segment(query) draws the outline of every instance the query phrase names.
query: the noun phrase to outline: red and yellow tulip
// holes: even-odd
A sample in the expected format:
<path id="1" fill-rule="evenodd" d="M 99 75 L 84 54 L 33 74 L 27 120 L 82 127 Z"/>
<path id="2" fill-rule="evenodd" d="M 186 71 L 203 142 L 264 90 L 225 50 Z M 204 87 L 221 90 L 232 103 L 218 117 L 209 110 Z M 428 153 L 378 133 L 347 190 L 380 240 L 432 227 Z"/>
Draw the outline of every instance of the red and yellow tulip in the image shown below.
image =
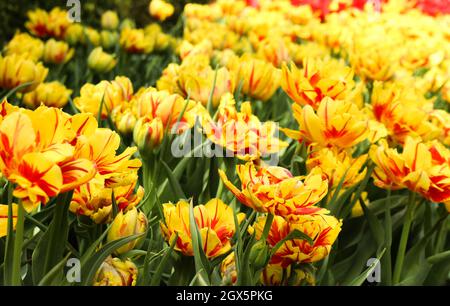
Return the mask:
<path id="1" fill-rule="evenodd" d="M 235 233 L 234 212 L 232 208 L 224 203 L 219 199 L 213 199 L 204 205 L 199 205 L 194 207 L 194 217 L 198 227 L 201 236 L 204 254 L 209 258 L 214 258 L 224 254 L 231 250 L 231 239 Z M 192 242 L 189 217 L 189 203 L 182 200 L 175 204 L 169 203 L 163 204 L 164 222 L 161 222 L 161 230 L 166 240 L 170 243 L 174 240 L 177 234 L 178 236 L 175 245 L 175 249 L 182 252 L 185 256 L 193 256 Z M 241 213 L 236 215 L 240 223 L 243 220 L 245 215 Z"/>

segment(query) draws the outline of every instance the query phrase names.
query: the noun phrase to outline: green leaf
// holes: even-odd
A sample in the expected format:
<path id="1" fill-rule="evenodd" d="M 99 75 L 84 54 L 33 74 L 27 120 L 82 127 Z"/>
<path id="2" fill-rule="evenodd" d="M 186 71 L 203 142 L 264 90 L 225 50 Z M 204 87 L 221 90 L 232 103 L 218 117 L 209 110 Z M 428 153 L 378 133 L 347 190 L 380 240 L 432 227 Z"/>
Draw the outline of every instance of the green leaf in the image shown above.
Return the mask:
<path id="1" fill-rule="evenodd" d="M 314 241 L 306 234 L 296 229 L 288 234 L 288 235 L 278 242 L 271 250 L 271 256 L 273 256 L 278 249 L 286 242 L 290 240 L 299 239 L 307 241 L 311 246 L 314 245 Z"/>
<path id="2" fill-rule="evenodd" d="M 157 286 L 161 284 L 161 276 L 164 270 L 172 252 L 173 252 L 175 246 L 178 238 L 178 233 L 176 233 L 176 235 L 171 243 L 169 248 L 167 249 L 160 262 L 151 280 L 150 285 L 151 286 Z"/>
<path id="3" fill-rule="evenodd" d="M 169 182 L 172 189 L 175 194 L 173 195 L 178 199 L 185 199 L 186 197 L 181 187 L 179 182 L 172 172 L 172 171 L 169 167 L 165 162 L 161 160 L 160 162 L 162 165 Z"/>
<path id="4" fill-rule="evenodd" d="M 434 255 L 427 258 L 427 261 L 431 264 L 436 264 L 445 261 L 450 260 L 450 249 L 449 251 L 445 251 Z"/>
<path id="5" fill-rule="evenodd" d="M 65 257 L 47 273 L 42 279 L 39 283 L 38 286 L 61 285 L 61 282 L 62 273 L 63 271 L 67 261 L 71 254 L 69 252 Z"/>
<path id="6" fill-rule="evenodd" d="M 209 276 L 208 276 L 210 269 L 208 260 L 205 254 L 203 249 L 203 245 L 201 237 L 196 221 L 195 221 L 193 205 L 192 201 L 190 202 L 189 215 L 190 229 L 192 242 L 192 246 L 194 255 L 194 260 L 197 273 L 200 273 L 204 279 L 209 281 Z"/>
<path id="7" fill-rule="evenodd" d="M 63 259 L 69 231 L 68 209 L 72 198 L 72 191 L 58 196 L 56 205 L 53 212 L 53 218 L 47 230 L 43 234 L 38 242 L 36 247 L 32 255 L 32 264 L 33 282 L 37 285 L 49 271 Z"/>
<path id="8" fill-rule="evenodd" d="M 80 285 L 84 286 L 88 286 L 92 285 L 95 275 L 98 270 L 107 257 L 111 255 L 114 251 L 132 241 L 139 238 L 146 233 L 141 233 L 143 234 L 134 235 L 122 238 L 108 243 L 92 256 L 85 261 L 86 263 L 82 265 L 82 269 L 81 274 L 82 280 Z"/>

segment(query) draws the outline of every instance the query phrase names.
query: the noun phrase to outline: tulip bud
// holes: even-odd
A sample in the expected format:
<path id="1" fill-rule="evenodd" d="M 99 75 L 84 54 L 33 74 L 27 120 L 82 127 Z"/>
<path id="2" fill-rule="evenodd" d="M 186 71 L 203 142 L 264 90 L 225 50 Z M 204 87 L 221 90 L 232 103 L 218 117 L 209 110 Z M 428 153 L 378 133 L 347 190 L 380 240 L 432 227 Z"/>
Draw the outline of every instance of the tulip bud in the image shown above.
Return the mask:
<path id="1" fill-rule="evenodd" d="M 64 38 L 66 42 L 73 46 L 83 41 L 84 34 L 84 30 L 83 26 L 79 23 L 72 23 L 68 28 L 65 34 Z"/>
<path id="2" fill-rule="evenodd" d="M 264 241 L 258 241 L 252 246 L 249 259 L 250 261 L 257 270 L 266 266 L 270 258 L 269 257 L 269 249 L 267 243 Z"/>
<path id="3" fill-rule="evenodd" d="M 135 22 L 131 19 L 127 18 L 123 20 L 120 25 L 119 29 L 122 31 L 124 29 L 134 29 L 136 26 Z"/>
<path id="4" fill-rule="evenodd" d="M 94 281 L 94 286 L 135 286 L 137 278 L 138 270 L 134 263 L 129 260 L 123 261 L 117 258 L 108 257 L 102 264 L 96 274 Z"/>
<path id="5" fill-rule="evenodd" d="M 117 106 L 119 107 L 114 108 L 112 112 L 111 113 L 111 117 L 118 131 L 123 135 L 131 135 L 136 124 L 137 119 L 130 109 L 122 109 L 121 105 Z"/>
<path id="6" fill-rule="evenodd" d="M 74 54 L 74 49 L 70 48 L 68 44 L 62 41 L 58 41 L 51 39 L 45 43 L 43 59 L 47 63 L 59 64 L 66 63 L 72 58 Z"/>
<path id="7" fill-rule="evenodd" d="M 107 241 L 110 242 L 123 238 L 135 235 L 144 233 L 147 229 L 148 224 L 148 220 L 143 212 L 140 212 L 134 207 L 124 213 L 123 210 L 119 212 L 113 221 L 107 237 Z M 119 248 L 114 252 L 117 254 L 123 254 L 139 246 L 144 239 L 141 238 L 134 240 Z"/>
<path id="8" fill-rule="evenodd" d="M 117 62 L 113 55 L 112 55 L 102 51 L 104 50 L 100 47 L 96 47 L 98 48 L 93 49 L 88 58 L 88 64 L 89 68 L 99 73 L 105 73 L 111 71 L 115 66 Z"/>
<path id="9" fill-rule="evenodd" d="M 175 10 L 172 4 L 166 2 L 162 0 L 152 0 L 149 5 L 149 12 L 151 16 L 161 21 L 163 21 L 172 16 Z"/>
<path id="10" fill-rule="evenodd" d="M 144 118 L 139 119 L 134 129 L 133 135 L 134 141 L 141 152 L 150 152 L 159 147 L 162 142 L 164 135 L 164 129 L 162 121 L 160 118 L 151 119 L 147 117 L 142 117 Z"/>
<path id="11" fill-rule="evenodd" d="M 33 109 L 38 107 L 43 104 L 49 107 L 53 107 L 62 108 L 67 104 L 70 96 L 73 90 L 67 89 L 62 83 L 55 81 L 54 82 L 42 83 L 33 91 L 24 95 L 23 100 L 24 104 Z"/>
<path id="12" fill-rule="evenodd" d="M 109 49 L 115 46 L 119 41 L 119 34 L 116 32 L 107 31 L 103 30 L 105 31 L 101 31 L 100 35 L 101 37 L 101 44 L 103 48 L 108 49 Z"/>
<path id="13" fill-rule="evenodd" d="M 103 29 L 112 30 L 118 29 L 117 28 L 119 24 L 119 18 L 116 12 L 114 11 L 109 10 L 102 14 L 101 19 L 101 25 Z"/>

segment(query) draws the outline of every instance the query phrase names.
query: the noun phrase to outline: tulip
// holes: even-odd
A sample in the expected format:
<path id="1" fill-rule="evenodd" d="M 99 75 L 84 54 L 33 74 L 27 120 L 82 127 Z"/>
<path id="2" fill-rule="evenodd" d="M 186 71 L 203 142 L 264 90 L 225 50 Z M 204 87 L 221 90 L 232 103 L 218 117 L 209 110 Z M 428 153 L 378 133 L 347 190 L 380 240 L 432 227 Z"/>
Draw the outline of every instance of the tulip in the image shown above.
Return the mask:
<path id="1" fill-rule="evenodd" d="M 88 57 L 88 67 L 93 70 L 99 73 L 105 73 L 111 71 L 115 66 L 117 62 L 117 61 L 114 56 L 102 51 L 104 50 L 100 47 L 96 47 L 98 48 L 93 49 L 89 56 Z"/>
<path id="2" fill-rule="evenodd" d="M 64 39 L 66 42 L 73 46 L 79 43 L 83 42 L 85 33 L 84 32 L 85 30 L 83 26 L 79 23 L 72 23 L 68 28 L 65 34 Z"/>
<path id="3" fill-rule="evenodd" d="M 141 153 L 151 152 L 158 148 L 161 144 L 163 140 L 164 136 L 164 129 L 162 121 L 160 118 L 151 119 L 148 117 L 143 117 L 138 120 L 134 128 L 133 137 L 134 141 L 139 149 Z"/>
<path id="4" fill-rule="evenodd" d="M 6 45 L 6 51 L 5 55 L 13 55 L 11 54 L 23 55 L 25 58 L 33 60 L 35 62 L 39 61 L 43 55 L 44 51 L 44 43 L 39 39 L 33 37 L 28 34 L 24 33 L 17 33 L 10 42 Z"/>
<path id="5" fill-rule="evenodd" d="M 426 198 L 434 202 L 446 204 L 450 202 L 450 186 L 449 182 L 450 174 L 450 151 L 437 141 L 424 144 L 421 140 L 408 137 L 405 142 L 403 152 L 399 153 L 396 149 L 390 149 L 386 141 L 381 141 L 378 146 L 373 145 L 369 153 L 370 157 L 377 166 L 374 170 L 373 176 L 375 185 L 381 188 L 388 189 L 399 189 L 406 188 L 419 193 Z"/>
<path id="6" fill-rule="evenodd" d="M 119 40 L 121 46 L 126 52 L 131 53 L 145 53 L 147 54 L 152 52 L 154 48 L 155 42 L 151 37 L 146 35 L 143 29 L 124 28 L 121 32 L 120 37 L 120 42 Z"/>
<path id="7" fill-rule="evenodd" d="M 234 285 L 237 281 L 237 274 L 235 258 L 235 254 L 236 253 L 232 252 L 223 260 L 220 266 L 220 270 L 222 278 L 222 284 L 225 285 Z"/>
<path id="8" fill-rule="evenodd" d="M 8 226 L 8 209 L 9 211 L 8 205 L 4 205 L 0 204 L 0 238 L 7 236 Z M 14 230 L 17 222 L 17 220 L 18 207 L 16 204 L 12 204 L 12 214 L 13 228 Z"/>
<path id="9" fill-rule="evenodd" d="M 110 49 L 116 45 L 119 41 L 119 34 L 116 32 L 107 31 L 103 30 L 100 34 L 101 38 L 101 44 L 104 49 Z"/>
<path id="10" fill-rule="evenodd" d="M 46 77 L 48 73 L 48 69 L 43 66 L 42 63 L 34 63 L 32 60 L 26 59 L 21 56 L 13 54 L 5 57 L 0 56 L 0 88 L 8 89 L 12 89 L 25 84 L 32 82 L 32 84 L 18 90 L 21 92 L 26 92 L 34 90 Z"/>
<path id="11" fill-rule="evenodd" d="M 112 81 L 102 81 L 96 85 L 88 83 L 83 86 L 80 91 L 80 96 L 74 99 L 74 104 L 81 112 L 90 113 L 96 117 L 100 109 L 103 100 L 103 107 L 101 111 L 102 119 L 107 118 L 112 110 L 117 106 L 124 102 L 128 102 L 131 100 L 133 93 L 133 87 L 131 81 L 125 77 L 118 76 Z"/>
<path id="12" fill-rule="evenodd" d="M 123 103 L 114 108 L 111 114 L 111 118 L 118 131 L 123 135 L 131 135 L 136 125 L 137 119 L 127 104 Z"/>
<path id="13" fill-rule="evenodd" d="M 23 96 L 23 100 L 24 104 L 31 108 L 36 108 L 41 105 L 41 103 L 49 107 L 53 107 L 62 108 L 67 104 L 72 91 L 68 89 L 62 84 L 59 82 L 55 81 L 48 83 L 42 83 L 33 91 L 28 93 Z"/>
<path id="14" fill-rule="evenodd" d="M 293 265 L 289 265 L 287 268 L 283 268 L 280 264 L 269 264 L 263 269 L 261 276 L 261 282 L 266 286 L 286 286 L 290 285 L 294 286 L 307 285 L 315 285 L 315 280 L 314 275 L 306 268 L 294 267 Z"/>
<path id="15" fill-rule="evenodd" d="M 61 41 L 57 41 L 52 38 L 45 43 L 43 59 L 46 63 L 60 64 L 66 63 L 72 58 L 74 54 L 74 50 L 66 43 Z"/>
<path id="16" fill-rule="evenodd" d="M 342 188 L 348 188 L 360 183 L 366 174 L 367 169 L 363 167 L 367 159 L 367 155 L 362 155 L 354 159 L 351 154 L 345 150 L 341 150 L 326 148 L 316 150 L 314 147 L 312 147 L 306 164 L 308 170 L 311 170 L 316 167 L 319 167 L 328 179 L 330 189 L 337 188 L 341 181 L 342 183 Z"/>
<path id="17" fill-rule="evenodd" d="M 137 177 L 134 181 L 127 185 L 109 188 L 98 182 L 90 182 L 80 186 L 75 189 L 70 205 L 70 210 L 75 214 L 89 217 L 97 224 L 107 223 L 112 221 L 112 194 L 114 193 L 115 202 L 120 211 L 125 211 L 134 207 L 142 200 L 144 193 L 143 187 L 139 186 L 135 192 Z"/>
<path id="18" fill-rule="evenodd" d="M 94 280 L 94 286 L 135 286 L 137 280 L 138 270 L 136 266 L 132 261 L 128 260 L 123 261 L 117 258 L 108 257 L 102 264 L 99 269 L 96 273 Z"/>
<path id="19" fill-rule="evenodd" d="M 274 153 L 277 153 L 288 145 L 273 135 L 277 129 L 275 123 L 271 122 L 261 123 L 257 116 L 252 114 L 251 106 L 249 102 L 242 103 L 240 113 L 236 110 L 234 98 L 231 94 L 227 94 L 222 97 L 217 116 L 217 123 L 206 115 L 202 123 L 204 132 L 209 140 L 236 155 L 239 159 L 246 160 L 256 160 Z"/>
<path id="20" fill-rule="evenodd" d="M 168 18 L 172 16 L 175 10 L 172 4 L 162 0 L 151 0 L 149 4 L 149 12 L 151 16 L 161 21 L 165 21 Z"/>
<path id="21" fill-rule="evenodd" d="M 271 98 L 280 85 L 281 74 L 279 70 L 272 66 L 273 65 L 262 60 L 252 58 L 250 55 L 246 54 L 240 58 L 239 66 L 236 73 L 236 84 L 240 84 L 242 81 L 242 93 L 259 100 L 265 101 Z"/>
<path id="22" fill-rule="evenodd" d="M 353 73 L 352 69 L 335 60 L 327 60 L 323 61 L 310 59 L 304 60 L 303 69 L 298 69 L 293 62 L 290 69 L 285 63 L 282 68 L 282 78 L 281 85 L 284 91 L 297 103 L 302 106 L 309 105 L 316 110 L 324 97 L 329 97 L 335 100 L 342 100 L 349 96 L 354 88 L 355 84 L 353 80 Z"/>
<path id="23" fill-rule="evenodd" d="M 112 222 L 110 230 L 108 231 L 107 240 L 109 242 L 134 235 L 142 234 L 146 232 L 148 226 L 148 222 L 147 218 L 143 212 L 139 212 L 134 206 L 126 212 L 120 211 Z M 143 242 L 143 238 L 139 238 L 130 242 L 119 248 L 114 252 L 117 254 L 123 254 L 139 246 Z"/>
<path id="24" fill-rule="evenodd" d="M 48 37 L 48 36 L 60 39 L 64 38 L 66 31 L 72 22 L 68 17 L 68 13 L 65 11 L 57 7 L 55 7 L 49 12 L 39 9 L 27 12 L 28 20 L 25 25 L 28 30 L 33 34 L 39 37 Z"/>
<path id="25" fill-rule="evenodd" d="M 221 170 L 219 170 L 220 177 L 225 185 L 236 197 L 243 204 L 259 212 L 268 212 L 273 214 L 282 216 L 290 220 L 295 220 L 303 215 L 318 214 L 324 210 L 316 205 L 324 198 L 328 191 L 328 181 L 324 179 L 320 168 L 313 168 L 307 177 L 294 177 L 288 170 L 281 167 L 270 166 L 257 168 L 253 163 L 249 162 L 244 165 L 237 165 L 236 170 L 241 182 L 241 191 L 229 181 L 225 173 Z"/>
<path id="26" fill-rule="evenodd" d="M 110 30 L 116 30 L 119 25 L 119 18 L 116 12 L 114 11 L 109 11 L 111 10 L 104 12 L 101 17 L 101 25 L 103 29 Z"/>
<path id="27" fill-rule="evenodd" d="M 271 248 L 279 242 L 293 231 L 297 230 L 305 234 L 310 237 L 313 242 L 311 246 L 308 241 L 301 239 L 294 239 L 285 241 L 272 257 L 270 263 L 273 264 L 278 264 L 285 268 L 294 263 L 312 263 L 322 260 L 329 255 L 332 246 L 341 230 L 342 222 L 332 216 L 320 214 L 318 215 L 304 215 L 294 222 L 288 222 L 283 218 L 279 216 L 275 216 L 267 238 L 267 242 Z M 249 231 L 254 231 L 257 239 L 261 239 L 263 229 L 266 222 L 266 217 L 259 217 L 253 226 Z"/>
<path id="28" fill-rule="evenodd" d="M 235 233 L 234 212 L 232 208 L 224 203 L 219 199 L 213 199 L 204 205 L 199 205 L 194 207 L 194 218 L 201 236 L 201 243 L 205 255 L 209 258 L 215 258 L 228 252 L 231 248 L 231 240 Z M 176 204 L 170 203 L 163 204 L 164 221 L 161 224 L 161 230 L 165 239 L 170 243 L 177 237 L 175 244 L 175 250 L 180 251 L 187 256 L 193 256 L 192 242 L 189 217 L 189 204 L 185 201 L 180 201 Z M 240 213 L 236 216 L 239 223 L 245 218 L 245 214 Z"/>
<path id="29" fill-rule="evenodd" d="M 316 144 L 321 147 L 326 147 L 351 148 L 366 139 L 369 135 L 369 121 L 363 113 L 358 109 L 356 105 L 349 101 L 339 101 L 326 97 L 321 102 L 316 113 L 310 105 L 307 105 L 302 108 L 297 104 L 293 105 L 294 116 L 300 126 L 300 131 L 295 131 L 287 129 L 282 129 L 289 137 L 297 140 L 304 139 L 311 143 Z"/>

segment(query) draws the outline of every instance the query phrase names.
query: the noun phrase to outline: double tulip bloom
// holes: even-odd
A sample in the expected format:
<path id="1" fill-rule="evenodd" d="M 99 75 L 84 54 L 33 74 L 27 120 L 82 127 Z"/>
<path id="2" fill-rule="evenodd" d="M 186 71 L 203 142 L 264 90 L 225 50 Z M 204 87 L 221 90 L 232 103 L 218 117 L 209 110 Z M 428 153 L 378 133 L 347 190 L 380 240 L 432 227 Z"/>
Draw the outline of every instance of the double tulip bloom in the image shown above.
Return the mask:
<path id="1" fill-rule="evenodd" d="M 68 102 L 70 96 L 72 92 L 72 90 L 66 88 L 64 85 L 57 81 L 52 82 L 39 84 L 35 90 L 31 92 L 27 93 L 23 96 L 23 103 L 27 106 L 33 109 L 37 108 L 42 104 L 49 107 L 63 108 Z"/>
<path id="2" fill-rule="evenodd" d="M 234 99 L 231 93 L 223 96 L 218 110 L 217 121 L 212 120 L 209 116 L 205 116 L 202 124 L 204 132 L 209 140 L 235 155 L 240 159 L 245 160 L 253 160 L 265 157 L 271 154 L 277 153 L 288 145 L 282 141 L 274 135 L 278 126 L 273 122 L 268 122 L 262 123 L 252 112 L 250 102 L 244 102 L 241 106 L 240 112 L 237 111 Z"/>
<path id="3" fill-rule="evenodd" d="M 94 117 L 87 114 L 79 114 L 71 116 L 55 108 L 40 107 L 34 111 L 25 110 L 13 107 L 3 101 L 0 128 L 0 135 L 3 140 L 0 145 L 0 168 L 4 177 L 16 185 L 13 195 L 21 200 L 29 211 L 39 204 L 46 204 L 50 198 L 71 190 L 86 183 L 95 177 L 107 186 L 113 186 L 120 185 L 124 176 L 131 171 L 137 171 L 141 164 L 139 160 L 130 160 L 131 155 L 135 152 L 136 148 L 128 148 L 120 154 L 116 155 L 120 140 L 119 136 L 110 130 L 97 128 L 97 122 Z"/>
<path id="4" fill-rule="evenodd" d="M 28 20 L 25 25 L 28 30 L 33 34 L 38 37 L 53 37 L 59 39 L 63 39 L 69 26 L 73 23 L 68 17 L 68 12 L 57 7 L 48 12 L 41 9 L 36 9 L 27 13 L 28 17 Z"/>
<path id="5" fill-rule="evenodd" d="M 198 205 L 194 207 L 194 218 L 201 236 L 201 242 L 204 253 L 209 258 L 214 258 L 224 254 L 231 250 L 231 239 L 235 233 L 234 212 L 232 207 L 228 206 L 219 199 L 213 199 L 204 205 Z M 192 239 L 190 227 L 189 210 L 190 204 L 182 200 L 175 204 L 171 203 L 163 204 L 164 222 L 161 223 L 161 230 L 166 240 L 171 244 L 176 237 L 175 245 L 175 249 L 182 252 L 185 256 L 193 256 Z M 237 213 L 238 222 L 241 222 L 246 216 L 242 213 Z"/>
<path id="6" fill-rule="evenodd" d="M 103 106 L 101 110 L 101 115 L 102 119 L 107 118 L 114 108 L 124 102 L 130 101 L 133 95 L 133 87 L 131 81 L 125 77 L 118 76 L 112 81 L 102 81 L 96 85 L 88 83 L 83 86 L 80 91 L 80 96 L 74 99 L 75 106 L 83 113 L 90 113 L 97 116 L 103 101 Z"/>
<path id="7" fill-rule="evenodd" d="M 297 104 L 293 105 L 294 116 L 300 127 L 300 131 L 295 131 L 287 129 L 282 130 L 290 137 L 297 140 L 304 140 L 322 147 L 326 147 L 351 148 L 366 139 L 369 135 L 369 121 L 367 117 L 355 104 L 349 101 L 344 101 L 334 100 L 326 96 L 318 106 L 317 113 L 310 105 L 306 105 L 302 108 Z"/>
<path id="8" fill-rule="evenodd" d="M 379 187 L 387 189 L 398 189 L 407 188 L 420 194 L 431 201 L 445 204 L 450 207 L 450 151 L 440 143 L 436 141 L 425 143 L 419 140 L 408 137 L 405 142 L 402 153 L 389 147 L 386 141 L 382 141 L 378 146 L 373 146 L 370 151 L 370 157 L 377 166 L 374 171 L 374 184 Z"/>
<path id="9" fill-rule="evenodd" d="M 5 55 L 13 55 L 11 54 L 23 55 L 25 58 L 33 60 L 35 62 L 39 61 L 42 57 L 44 52 L 44 43 L 40 39 L 32 37 L 32 36 L 26 33 L 18 33 L 10 40 L 5 49 L 6 49 Z"/>
<path id="10" fill-rule="evenodd" d="M 135 286 L 137 281 L 138 269 L 134 263 L 128 259 L 124 260 L 117 258 L 108 257 L 102 264 L 96 274 L 94 280 L 94 286 Z"/>
<path id="11" fill-rule="evenodd" d="M 268 213 L 284 217 L 289 220 L 295 220 L 303 215 L 320 214 L 326 210 L 316 205 L 324 198 L 328 191 L 328 181 L 324 178 L 320 168 L 313 168 L 306 177 L 294 177 L 288 170 L 281 167 L 270 166 L 268 167 L 262 166 L 258 168 L 251 162 L 244 165 L 237 165 L 236 170 L 241 182 L 241 188 L 239 189 L 230 182 L 223 171 L 219 170 L 220 176 L 225 185 L 236 197 L 243 204 L 259 212 Z"/>
<path id="12" fill-rule="evenodd" d="M 281 86 L 293 101 L 301 106 L 309 105 L 314 109 L 317 109 L 324 98 L 328 97 L 334 100 L 343 100 L 350 97 L 355 87 L 355 83 L 353 79 L 354 74 L 351 68 L 336 60 L 330 59 L 324 61 L 317 59 L 304 59 L 302 70 L 298 68 L 292 62 L 289 69 L 285 63 L 282 67 L 282 73 Z"/>
<path id="13" fill-rule="evenodd" d="M 165 21 L 168 18 L 172 16 L 175 10 L 175 9 L 172 4 L 162 0 L 151 0 L 149 4 L 149 12 L 151 16 L 161 21 Z"/>
<path id="14" fill-rule="evenodd" d="M 20 92 L 25 92 L 34 90 L 38 85 L 44 81 L 48 73 L 48 69 L 43 66 L 42 63 L 36 63 L 32 60 L 27 58 L 22 55 L 13 54 L 4 57 L 0 56 L 0 88 L 7 89 L 12 89 L 30 82 L 30 85 L 20 89 Z"/>
<path id="15" fill-rule="evenodd" d="M 275 216 L 267 238 L 267 242 L 271 248 L 274 246 L 293 231 L 297 230 L 305 234 L 311 238 L 312 245 L 307 240 L 299 239 L 286 240 L 279 249 L 275 253 L 271 259 L 270 263 L 279 265 L 285 269 L 293 263 L 311 263 L 319 261 L 323 259 L 329 255 L 332 245 L 335 241 L 341 229 L 342 223 L 333 216 L 325 215 L 309 215 L 301 217 L 294 222 L 288 222 L 283 218 L 279 216 Z M 254 230 L 256 239 L 261 239 L 262 233 L 266 222 L 266 217 L 259 217 L 250 230 L 252 233 Z"/>
<path id="16" fill-rule="evenodd" d="M 62 64 L 66 63 L 73 57 L 74 53 L 74 49 L 70 48 L 70 46 L 65 42 L 61 41 L 57 41 L 52 38 L 45 43 L 43 57 L 44 62 L 48 63 L 57 64 Z"/>

